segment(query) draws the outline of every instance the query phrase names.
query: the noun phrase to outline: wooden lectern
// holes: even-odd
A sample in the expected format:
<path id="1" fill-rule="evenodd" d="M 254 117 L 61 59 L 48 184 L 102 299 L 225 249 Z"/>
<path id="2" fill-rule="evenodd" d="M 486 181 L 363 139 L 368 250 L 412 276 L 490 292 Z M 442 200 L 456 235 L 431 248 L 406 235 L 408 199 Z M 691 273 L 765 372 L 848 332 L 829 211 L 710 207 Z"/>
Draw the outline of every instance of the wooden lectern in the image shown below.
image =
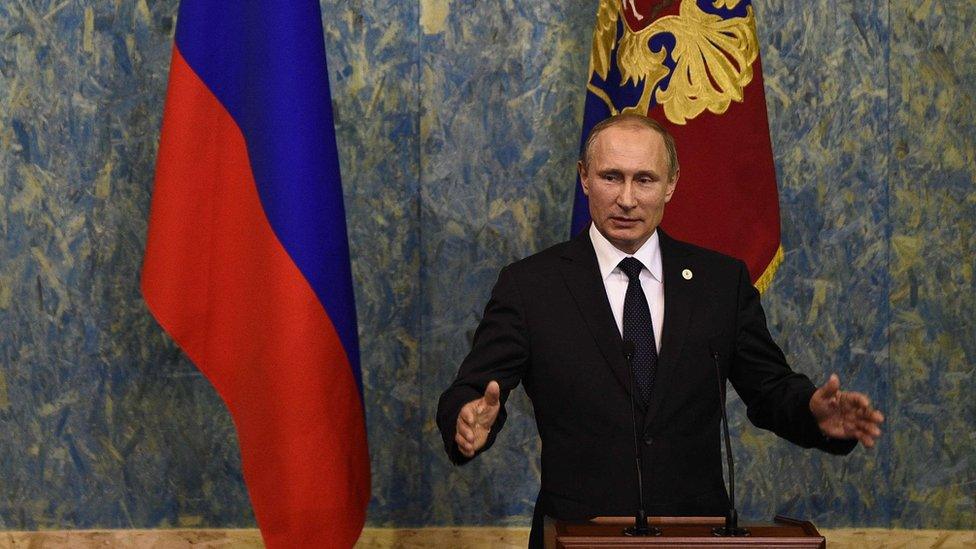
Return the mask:
<path id="1" fill-rule="evenodd" d="M 772 524 L 746 526 L 750 531 L 750 535 L 743 537 L 718 537 L 712 534 L 712 528 L 726 524 L 724 517 L 652 517 L 648 521 L 662 530 L 662 535 L 654 537 L 631 537 L 623 535 L 623 528 L 634 525 L 634 517 L 600 517 L 584 522 L 571 522 L 547 519 L 545 530 L 545 549 L 602 548 L 671 547 L 692 548 L 762 548 L 779 547 L 813 549 L 826 547 L 825 539 L 812 523 L 776 515 Z"/>

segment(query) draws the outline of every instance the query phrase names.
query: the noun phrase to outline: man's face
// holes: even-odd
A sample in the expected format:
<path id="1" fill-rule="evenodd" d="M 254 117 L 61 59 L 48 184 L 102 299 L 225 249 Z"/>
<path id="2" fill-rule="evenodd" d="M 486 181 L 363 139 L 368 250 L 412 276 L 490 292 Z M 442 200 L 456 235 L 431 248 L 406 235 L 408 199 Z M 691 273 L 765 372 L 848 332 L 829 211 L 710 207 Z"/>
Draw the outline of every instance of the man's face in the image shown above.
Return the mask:
<path id="1" fill-rule="evenodd" d="M 671 199 L 679 174 L 669 181 L 667 154 L 663 137 L 649 128 L 621 125 L 607 128 L 598 134 L 592 144 L 587 164 L 580 163 L 578 167 L 583 190 L 588 198 L 591 218 L 602 235 L 622 252 L 633 254 L 650 237 L 662 219 L 665 204 Z"/>

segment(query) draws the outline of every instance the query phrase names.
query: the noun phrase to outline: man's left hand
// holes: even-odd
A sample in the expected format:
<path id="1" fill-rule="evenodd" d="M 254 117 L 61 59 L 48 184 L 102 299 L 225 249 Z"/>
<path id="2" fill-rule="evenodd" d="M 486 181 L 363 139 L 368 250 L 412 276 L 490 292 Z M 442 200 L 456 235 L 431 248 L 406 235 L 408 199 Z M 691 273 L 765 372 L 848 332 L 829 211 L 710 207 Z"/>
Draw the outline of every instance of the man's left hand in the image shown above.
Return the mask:
<path id="1" fill-rule="evenodd" d="M 867 448 L 873 447 L 876 439 L 881 435 L 880 425 L 884 420 L 883 414 L 872 407 L 870 400 L 864 393 L 841 391 L 839 377 L 833 373 L 828 382 L 816 390 L 810 400 L 809 407 L 821 431 L 827 436 L 838 439 L 857 439 Z"/>

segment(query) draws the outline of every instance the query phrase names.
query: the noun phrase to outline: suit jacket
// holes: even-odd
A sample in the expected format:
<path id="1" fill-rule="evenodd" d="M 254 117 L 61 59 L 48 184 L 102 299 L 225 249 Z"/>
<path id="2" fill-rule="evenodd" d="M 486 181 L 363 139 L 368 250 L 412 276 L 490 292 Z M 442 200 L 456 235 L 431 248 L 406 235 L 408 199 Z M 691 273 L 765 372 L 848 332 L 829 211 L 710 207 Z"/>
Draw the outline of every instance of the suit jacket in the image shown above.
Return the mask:
<path id="1" fill-rule="evenodd" d="M 575 238 L 505 267 L 500 273 L 473 342 L 453 384 L 440 397 L 437 420 L 448 455 L 457 465 L 465 462 L 454 441 L 457 414 L 465 403 L 481 397 L 489 380 L 500 383 L 502 408 L 485 449 L 490 447 L 505 421 L 504 401 L 521 380 L 533 405 L 542 445 L 541 487 L 537 511 L 559 519 L 579 519 L 602 515 L 631 515 L 638 507 L 630 397 L 631 380 L 594 252 L 587 230 Z M 723 392 L 727 378 L 742 398 L 752 423 L 804 447 L 817 447 L 833 453 L 849 453 L 857 442 L 828 440 L 819 430 L 807 404 L 815 388 L 807 377 L 791 371 L 782 352 L 769 335 L 759 298 L 742 261 L 672 239 L 659 230 L 664 278 L 665 312 L 656 381 L 647 409 L 638 404 L 638 430 L 644 470 L 645 507 L 650 515 L 724 515 L 728 504 L 721 466 L 718 364 Z"/>

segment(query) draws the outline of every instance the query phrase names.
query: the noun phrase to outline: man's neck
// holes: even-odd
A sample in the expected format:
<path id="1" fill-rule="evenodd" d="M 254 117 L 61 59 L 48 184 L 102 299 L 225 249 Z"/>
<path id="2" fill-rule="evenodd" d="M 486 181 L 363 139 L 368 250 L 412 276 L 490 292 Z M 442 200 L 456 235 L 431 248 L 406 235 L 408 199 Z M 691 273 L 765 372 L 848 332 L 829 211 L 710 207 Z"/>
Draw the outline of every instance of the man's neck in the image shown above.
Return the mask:
<path id="1" fill-rule="evenodd" d="M 635 256 L 648 268 L 654 278 L 660 281 L 663 277 L 659 239 L 659 231 L 655 230 L 632 254 L 615 246 L 591 223 L 589 231 L 589 235 L 600 267 L 601 275 L 605 278 L 625 256 Z"/>

